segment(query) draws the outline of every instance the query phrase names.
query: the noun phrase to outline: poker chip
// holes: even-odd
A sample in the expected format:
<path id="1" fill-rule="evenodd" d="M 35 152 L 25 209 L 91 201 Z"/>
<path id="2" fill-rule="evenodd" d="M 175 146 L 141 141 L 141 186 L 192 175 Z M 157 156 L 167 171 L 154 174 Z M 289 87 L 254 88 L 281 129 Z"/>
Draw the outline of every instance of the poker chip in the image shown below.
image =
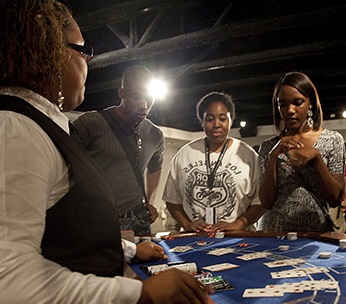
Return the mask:
<path id="1" fill-rule="evenodd" d="M 236 245 L 239 247 L 246 247 L 250 245 L 247 243 L 240 243 Z"/>
<path id="2" fill-rule="evenodd" d="M 290 240 L 297 240 L 297 232 L 288 232 L 287 235 L 287 239 Z"/>
<path id="3" fill-rule="evenodd" d="M 290 247 L 291 246 L 285 245 L 280 245 L 278 248 L 279 250 L 284 251 L 288 250 Z"/>
<path id="4" fill-rule="evenodd" d="M 331 257 L 332 253 L 330 252 L 320 252 L 318 256 L 319 258 L 324 259 L 329 259 Z"/>
<path id="5" fill-rule="evenodd" d="M 215 238 L 215 232 L 209 232 L 208 235 L 209 238 Z"/>
<path id="6" fill-rule="evenodd" d="M 208 243 L 205 241 L 197 241 L 196 244 L 200 246 L 204 246 Z"/>
<path id="7" fill-rule="evenodd" d="M 346 239 L 340 239 L 339 241 L 339 245 L 340 249 L 345 249 L 346 247 Z"/>
<path id="8" fill-rule="evenodd" d="M 216 232 L 215 234 L 215 238 L 224 238 L 225 232 Z"/>

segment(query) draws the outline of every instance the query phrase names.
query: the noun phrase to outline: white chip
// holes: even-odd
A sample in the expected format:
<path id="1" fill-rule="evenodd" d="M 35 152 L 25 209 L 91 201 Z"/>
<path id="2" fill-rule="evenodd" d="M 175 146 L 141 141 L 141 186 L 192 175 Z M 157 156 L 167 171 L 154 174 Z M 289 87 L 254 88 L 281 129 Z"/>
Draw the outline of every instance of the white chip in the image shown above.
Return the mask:
<path id="1" fill-rule="evenodd" d="M 346 239 L 340 239 L 339 242 L 339 246 L 341 249 L 345 249 L 346 247 Z"/>
<path id="2" fill-rule="evenodd" d="M 215 238 L 224 238 L 225 232 L 216 232 L 215 234 Z"/>
<path id="3" fill-rule="evenodd" d="M 290 247 L 291 246 L 286 245 L 282 245 L 278 247 L 279 250 L 284 251 L 288 250 Z"/>
<path id="4" fill-rule="evenodd" d="M 287 239 L 290 240 L 297 240 L 297 232 L 288 232 L 287 235 Z"/>
<path id="5" fill-rule="evenodd" d="M 331 252 L 320 252 L 318 256 L 319 258 L 326 259 L 330 258 L 332 254 Z"/>

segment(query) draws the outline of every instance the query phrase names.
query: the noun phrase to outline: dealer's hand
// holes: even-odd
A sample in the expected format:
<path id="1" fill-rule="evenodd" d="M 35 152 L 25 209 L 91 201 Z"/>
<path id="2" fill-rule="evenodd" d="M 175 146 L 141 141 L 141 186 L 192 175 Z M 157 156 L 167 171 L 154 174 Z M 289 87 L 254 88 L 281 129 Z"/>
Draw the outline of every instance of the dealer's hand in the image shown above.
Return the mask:
<path id="1" fill-rule="evenodd" d="M 207 304 L 207 301 L 205 291 L 199 282 L 191 275 L 178 269 L 172 268 L 159 273 L 151 277 L 143 282 L 143 287 L 141 296 L 138 304 L 154 303 L 179 304 L 187 304 L 191 303 L 196 304 Z"/>
<path id="2" fill-rule="evenodd" d="M 140 243 L 136 245 L 137 247 L 135 258 L 140 261 L 161 260 L 167 260 L 168 256 L 164 253 L 164 249 L 160 246 L 152 242 L 145 241 Z"/>

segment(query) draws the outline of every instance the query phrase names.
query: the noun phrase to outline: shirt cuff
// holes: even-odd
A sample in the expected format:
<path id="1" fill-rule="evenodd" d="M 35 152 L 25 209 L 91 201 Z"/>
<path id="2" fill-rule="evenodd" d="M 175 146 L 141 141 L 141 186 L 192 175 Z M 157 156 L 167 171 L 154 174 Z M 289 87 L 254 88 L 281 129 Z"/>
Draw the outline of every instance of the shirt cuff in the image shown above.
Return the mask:
<path id="1" fill-rule="evenodd" d="M 132 260 L 135 256 L 137 248 L 135 243 L 129 241 L 124 239 L 122 239 L 122 245 L 124 253 L 124 258 L 126 262 L 128 262 Z"/>

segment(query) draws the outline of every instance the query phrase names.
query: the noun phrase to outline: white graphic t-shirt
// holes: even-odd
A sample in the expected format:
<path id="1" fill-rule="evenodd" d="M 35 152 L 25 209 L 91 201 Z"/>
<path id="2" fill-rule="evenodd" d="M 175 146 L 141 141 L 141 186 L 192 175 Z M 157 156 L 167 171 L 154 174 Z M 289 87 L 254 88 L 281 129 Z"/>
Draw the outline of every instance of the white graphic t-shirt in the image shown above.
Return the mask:
<path id="1" fill-rule="evenodd" d="M 191 221 L 199 219 L 205 220 L 205 215 L 206 207 L 212 207 L 216 209 L 216 221 L 224 221 L 233 222 L 247 210 L 252 205 L 260 205 L 258 194 L 258 180 L 259 176 L 258 163 L 258 155 L 249 145 L 232 137 L 233 143 L 226 151 L 221 163 L 216 172 L 212 189 L 209 189 L 207 183 L 208 177 L 206 164 L 204 138 L 199 138 L 187 144 L 180 149 L 172 160 L 166 182 L 163 195 L 163 200 L 170 203 L 183 205 L 183 208 Z M 220 153 L 211 152 L 210 157 L 211 169 L 213 169 L 218 159 Z M 253 224 L 247 229 L 254 229 Z"/>

